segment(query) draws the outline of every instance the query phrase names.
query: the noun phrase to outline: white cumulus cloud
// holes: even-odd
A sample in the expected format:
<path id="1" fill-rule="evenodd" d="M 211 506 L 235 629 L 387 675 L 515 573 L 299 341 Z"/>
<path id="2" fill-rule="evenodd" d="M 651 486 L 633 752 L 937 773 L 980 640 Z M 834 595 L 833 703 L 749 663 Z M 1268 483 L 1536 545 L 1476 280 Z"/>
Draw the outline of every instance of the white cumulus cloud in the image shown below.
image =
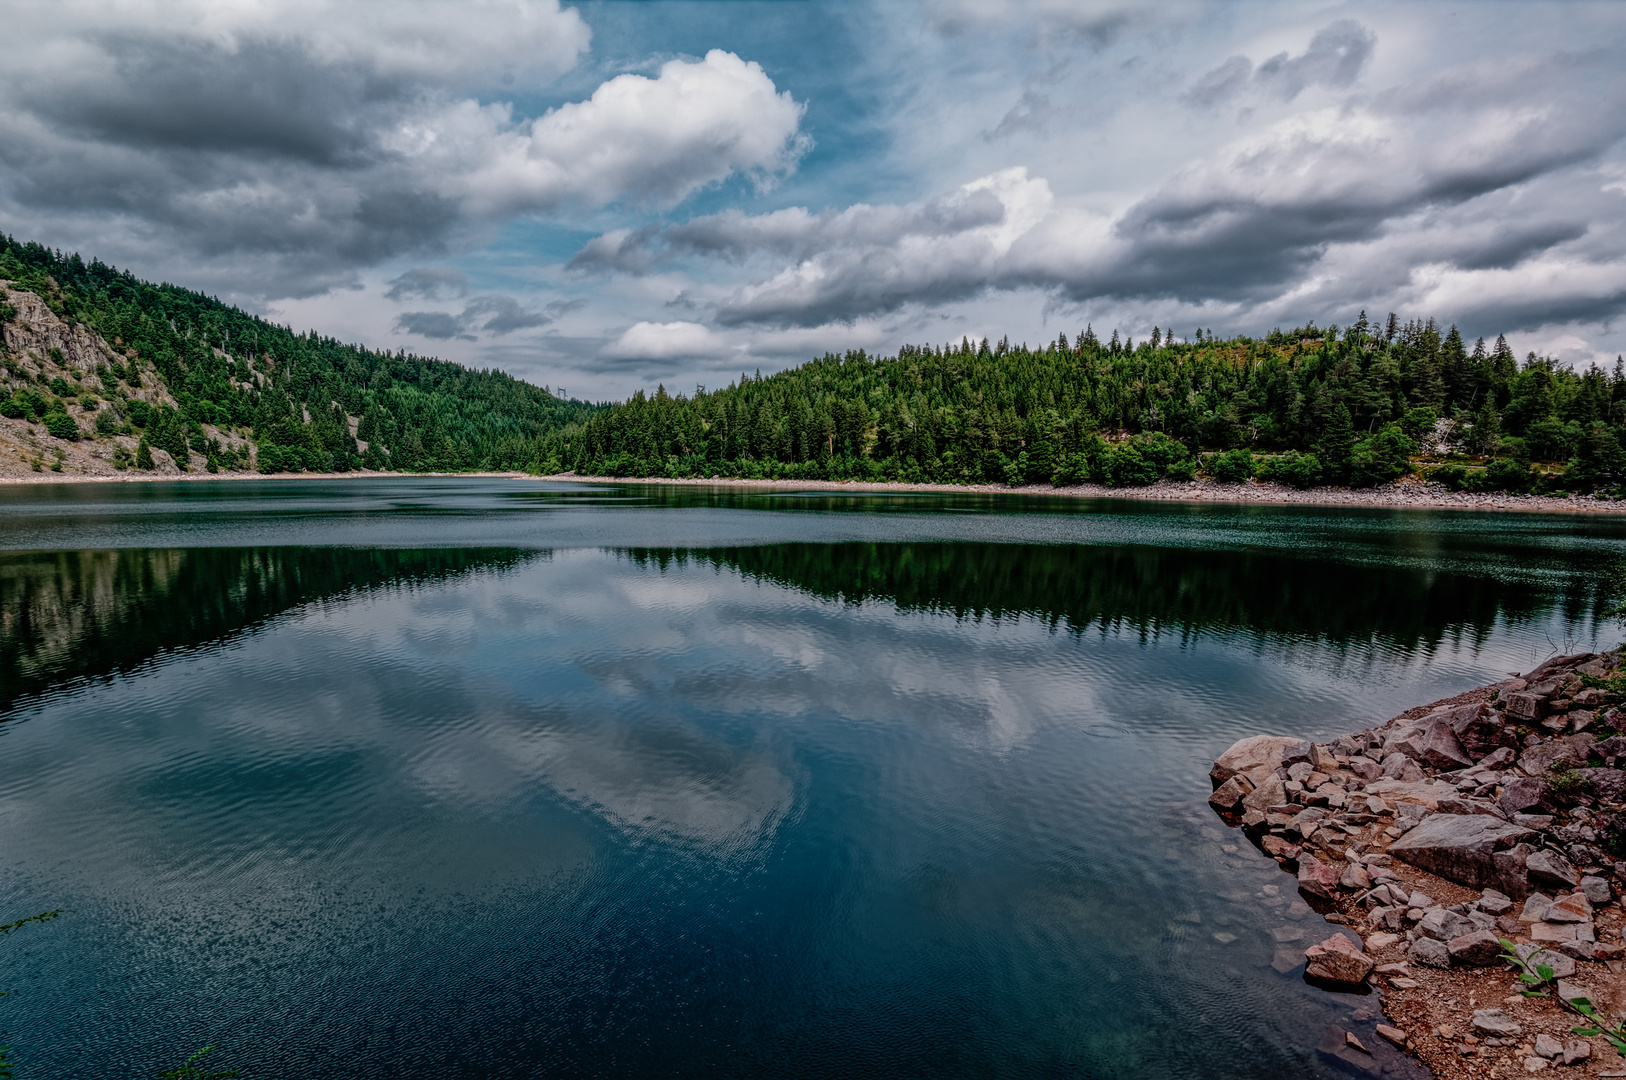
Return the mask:
<path id="1" fill-rule="evenodd" d="M 456 157 L 470 158 L 471 171 L 457 183 L 474 212 L 483 214 L 556 209 L 568 205 L 596 208 L 621 199 L 669 207 L 705 186 L 740 173 L 764 184 L 793 164 L 808 144 L 798 133 L 804 107 L 776 86 L 759 65 L 722 50 L 712 50 L 700 61 L 670 60 L 655 79 L 628 73 L 603 83 L 587 101 L 564 105 L 527 124 L 509 127 L 505 109 L 464 103 L 418 137 L 428 157 L 450 142 Z"/>

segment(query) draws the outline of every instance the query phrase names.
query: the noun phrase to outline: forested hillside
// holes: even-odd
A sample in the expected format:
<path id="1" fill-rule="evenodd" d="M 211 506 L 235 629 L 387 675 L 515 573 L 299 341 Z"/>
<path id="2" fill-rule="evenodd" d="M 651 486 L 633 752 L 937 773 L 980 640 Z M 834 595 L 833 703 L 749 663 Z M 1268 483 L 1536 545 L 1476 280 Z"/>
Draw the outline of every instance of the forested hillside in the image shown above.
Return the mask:
<path id="1" fill-rule="evenodd" d="M 1302 487 L 1321 484 L 1374 485 L 1411 472 L 1421 450 L 1440 463 L 1432 475 L 1450 486 L 1526 490 L 1615 488 L 1626 478 L 1621 429 L 1626 417 L 1626 370 L 1573 369 L 1533 354 L 1519 363 L 1503 338 L 1466 344 L 1457 330 L 1429 320 L 1371 326 L 1364 315 L 1354 324 L 1221 340 L 1200 331 L 1187 341 L 1154 330 L 1147 340 L 1098 339 L 1092 328 L 1037 349 L 963 340 L 958 346 L 905 348 L 895 357 L 830 356 L 769 376 L 745 376 L 724 390 L 673 396 L 662 387 L 545 438 L 544 466 L 615 476 L 727 476 L 924 481 L 1133 485 L 1205 472 L 1225 481 L 1256 475 Z"/>
<path id="2" fill-rule="evenodd" d="M 586 402 L 566 401 L 504 374 L 402 353 L 380 352 L 279 326 L 191 290 L 142 282 L 127 272 L 0 235 L 0 285 L 10 282 L 10 302 L 0 296 L 0 325 L 8 345 L 0 349 L 0 416 L 36 421 L 56 441 L 101 440 L 110 461 L 121 467 L 151 468 L 168 458 L 181 468 L 341 471 L 360 468 L 441 471 L 526 468 L 536 462 L 538 436 L 594 411 Z M 48 308 L 55 335 L 43 337 L 18 314 L 34 293 Z M 36 442 L 35 467 L 48 458 L 49 439 Z"/>

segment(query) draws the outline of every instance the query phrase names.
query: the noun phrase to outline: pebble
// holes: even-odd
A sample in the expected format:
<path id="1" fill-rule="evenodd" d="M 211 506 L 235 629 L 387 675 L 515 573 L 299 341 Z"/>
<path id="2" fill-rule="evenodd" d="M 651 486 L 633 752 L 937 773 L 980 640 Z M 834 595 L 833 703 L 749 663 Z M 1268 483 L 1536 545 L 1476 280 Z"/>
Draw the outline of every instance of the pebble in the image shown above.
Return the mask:
<path id="1" fill-rule="evenodd" d="M 1407 1037 L 1404 1031 L 1395 1027 L 1379 1023 L 1376 1027 L 1377 1034 L 1397 1047 L 1404 1048 L 1407 1042 Z"/>

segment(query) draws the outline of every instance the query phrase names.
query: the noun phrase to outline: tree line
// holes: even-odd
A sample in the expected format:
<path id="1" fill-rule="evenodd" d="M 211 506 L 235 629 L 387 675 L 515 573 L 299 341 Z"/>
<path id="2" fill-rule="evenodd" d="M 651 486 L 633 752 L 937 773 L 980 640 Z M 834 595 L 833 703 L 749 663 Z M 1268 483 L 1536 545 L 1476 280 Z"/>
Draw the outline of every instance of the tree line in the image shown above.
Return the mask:
<path id="1" fill-rule="evenodd" d="M 1511 490 L 1613 490 L 1626 480 L 1626 369 L 1578 371 L 1532 352 L 1520 363 L 1503 337 L 1468 345 L 1459 331 L 1430 319 L 1371 324 L 1364 313 L 1349 327 L 1309 325 L 1260 337 L 1219 338 L 1201 329 L 1186 339 L 1156 329 L 1139 344 L 1115 331 L 1104 342 L 1088 327 L 1071 342 L 1065 334 L 1039 348 L 965 339 L 939 347 L 906 347 L 890 358 L 852 350 L 766 376 L 745 374 L 724 389 L 672 395 L 662 386 L 542 437 L 538 467 L 621 477 L 743 477 L 967 483 L 1136 485 L 1206 473 L 1225 481 L 1257 475 L 1296 486 L 1381 484 L 1409 472 L 1420 449 L 1435 449 L 1445 463 L 1435 477 L 1450 486 Z"/>
<path id="2" fill-rule="evenodd" d="M 207 456 L 211 467 L 338 471 L 363 468 L 433 471 L 522 469 L 535 464 L 539 435 L 587 416 L 596 406 L 567 400 L 495 370 L 473 370 L 457 364 L 402 352 L 379 351 L 278 325 L 202 294 L 169 284 L 153 285 L 108 265 L 0 235 L 0 277 L 40 296 L 58 317 L 90 326 L 124 357 L 99 374 L 113 392 L 96 425 L 100 434 L 131 433 L 185 463 L 189 451 Z M 0 403 L 0 413 L 40 418 L 54 436 L 71 439 L 78 434 L 61 403 L 71 387 L 26 384 L 17 365 L 7 362 L 13 392 Z M 204 424 L 242 430 L 257 444 L 253 461 L 241 460 L 205 437 Z M 154 406 L 127 393 L 160 379 L 177 404 Z M 0 323 L 17 317 L 9 305 L 0 305 Z"/>

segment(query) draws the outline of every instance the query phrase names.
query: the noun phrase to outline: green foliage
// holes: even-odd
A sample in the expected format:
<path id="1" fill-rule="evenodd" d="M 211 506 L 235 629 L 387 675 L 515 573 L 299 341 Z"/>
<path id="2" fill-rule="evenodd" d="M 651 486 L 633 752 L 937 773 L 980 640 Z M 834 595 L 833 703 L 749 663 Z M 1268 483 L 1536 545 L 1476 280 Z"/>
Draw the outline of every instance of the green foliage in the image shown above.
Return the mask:
<path id="1" fill-rule="evenodd" d="M 1352 450 L 1348 471 L 1349 481 L 1352 487 L 1369 487 L 1388 482 L 1408 473 L 1411 469 L 1410 458 L 1417 450 L 1416 443 L 1404 433 L 1401 425 L 1391 424 L 1385 426 L 1375 434 L 1358 442 Z"/>
<path id="2" fill-rule="evenodd" d="M 79 436 L 79 430 L 77 424 L 70 416 L 63 412 L 55 412 L 45 416 L 45 424 L 48 431 L 53 437 L 66 440 L 76 440 Z"/>
<path id="3" fill-rule="evenodd" d="M 1474 482 L 1474 475 L 1460 465 L 1444 465 L 1428 470 L 1425 475 L 1428 480 L 1438 483 L 1452 491 L 1461 491 L 1470 489 Z"/>
<path id="4" fill-rule="evenodd" d="M 1179 342 L 1160 333 L 1135 347 L 1090 332 L 1035 348 L 966 340 L 941 347 L 906 346 L 895 356 L 829 355 L 769 377 L 745 375 L 721 390 L 672 395 L 663 386 L 540 440 L 536 466 L 629 477 L 759 476 L 824 480 L 881 479 L 962 482 L 1144 483 L 1152 474 L 1140 436 L 1160 435 L 1186 448 L 1178 463 L 1164 463 L 1162 476 L 1187 475 L 1197 447 L 1274 455 L 1259 474 L 1293 485 L 1385 483 L 1409 472 L 1418 441 L 1444 417 L 1470 445 L 1495 452 L 1505 437 L 1536 438 L 1544 448 L 1575 446 L 1578 490 L 1612 489 L 1626 482 L 1626 369 L 1575 371 L 1532 354 L 1521 367 L 1504 341 L 1466 347 L 1455 329 L 1419 320 L 1378 335 L 1363 318 L 1342 335 L 1312 325 L 1265 337 Z M 1515 443 L 1504 454 L 1526 470 L 1501 465 L 1493 480 L 1523 488 L 1534 483 Z"/>
<path id="5" fill-rule="evenodd" d="M 1571 1028 L 1572 1033 L 1586 1037 L 1603 1036 L 1615 1050 L 1618 1056 L 1626 1057 L 1626 1026 L 1618 1022 L 1611 1023 L 1599 1013 L 1588 998 L 1577 996 L 1566 1001 L 1567 1006 L 1590 1022 Z"/>
<path id="6" fill-rule="evenodd" d="M 1485 490 L 1504 491 L 1515 493 L 1528 491 L 1535 479 L 1529 464 L 1522 464 L 1513 457 L 1495 458 L 1488 463 L 1482 475 L 1482 485 Z"/>
<path id="7" fill-rule="evenodd" d="M 1499 942 L 1502 947 L 1501 959 L 1514 968 L 1517 973 L 1519 982 L 1524 988 L 1520 994 L 1528 998 L 1548 996 L 1547 992 L 1537 989 L 1555 979 L 1555 972 L 1549 965 L 1539 964 L 1532 965 L 1528 959 L 1520 956 L 1513 942 L 1504 938 L 1498 938 Z"/>
<path id="8" fill-rule="evenodd" d="M 1255 471 L 1253 455 L 1245 449 L 1235 449 L 1212 457 L 1207 464 L 1207 470 L 1214 479 L 1222 483 L 1239 483 L 1252 477 Z"/>
<path id="9" fill-rule="evenodd" d="M 1340 483 L 1348 481 L 1355 445 L 1355 436 L 1351 414 L 1346 405 L 1340 404 L 1332 409 L 1316 447 L 1316 454 L 1322 467 L 1324 478 L 1330 481 Z"/>
<path id="10" fill-rule="evenodd" d="M 1618 1056 L 1626 1057 L 1626 1026 L 1618 1022 L 1611 1022 L 1597 1011 L 1590 999 L 1580 996 L 1565 998 L 1560 996 L 1558 1000 L 1562 1006 L 1582 1017 L 1586 1022 L 1571 1029 L 1572 1033 L 1588 1038 L 1602 1036 L 1614 1048 Z M 1550 966 L 1543 964 L 1531 965 L 1528 960 L 1520 957 L 1513 942 L 1507 939 L 1499 939 L 1503 950 L 1502 959 L 1515 969 L 1521 989 L 1521 995 L 1528 998 L 1549 996 L 1547 992 L 1536 988 L 1555 981 L 1555 972 Z"/>
<path id="11" fill-rule="evenodd" d="M 1289 451 L 1284 454 L 1262 459 L 1258 464 L 1257 475 L 1261 480 L 1279 483 L 1296 488 L 1303 489 L 1314 487 L 1320 484 L 1322 477 L 1319 459 L 1315 455 L 1296 451 Z"/>
<path id="12" fill-rule="evenodd" d="M 61 317 L 86 324 L 133 358 L 109 367 L 106 374 L 131 386 L 156 385 L 174 397 L 175 407 L 131 399 L 120 408 L 133 425 L 185 467 L 189 439 L 206 424 L 247 429 L 260 448 L 279 447 L 282 460 L 304 468 L 358 468 L 363 462 L 429 471 L 526 468 L 541 459 L 539 440 L 554 430 L 592 415 L 598 408 L 580 401 L 567 401 L 496 371 L 478 371 L 430 358 L 372 350 L 274 324 L 200 294 L 169 285 L 152 285 L 100 262 L 0 236 L 0 275 L 37 294 Z M 349 432 L 348 417 L 366 418 L 366 455 Z"/>
<path id="13" fill-rule="evenodd" d="M 155 463 L 147 437 L 143 437 L 138 441 L 134 462 L 137 468 L 144 470 L 150 470 L 155 468 Z"/>
<path id="14" fill-rule="evenodd" d="M 1552 768 L 1549 772 L 1550 791 L 1557 800 L 1564 804 L 1572 803 L 1578 798 L 1591 792 L 1592 784 L 1586 777 L 1576 771 L 1566 763 Z"/>
<path id="15" fill-rule="evenodd" d="M 1410 410 L 1400 419 L 1399 426 L 1408 438 L 1415 440 L 1432 431 L 1439 417 L 1437 411 L 1431 408 L 1421 407 Z"/>

